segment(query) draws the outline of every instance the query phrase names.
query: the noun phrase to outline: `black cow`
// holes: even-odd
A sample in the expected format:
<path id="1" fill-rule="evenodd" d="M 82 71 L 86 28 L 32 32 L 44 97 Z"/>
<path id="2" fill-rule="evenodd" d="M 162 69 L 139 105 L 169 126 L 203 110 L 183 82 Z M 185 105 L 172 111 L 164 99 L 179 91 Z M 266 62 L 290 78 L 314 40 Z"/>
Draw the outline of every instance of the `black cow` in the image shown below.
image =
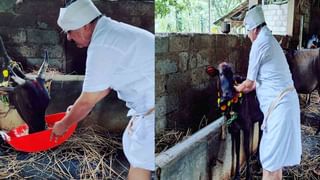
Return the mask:
<path id="1" fill-rule="evenodd" d="M 12 59 L 8 56 L 2 40 L 0 36 L 0 48 L 1 52 L 0 57 L 0 68 L 3 73 L 3 77 L 0 80 L 9 82 L 6 86 L 0 87 L 0 91 L 3 91 L 7 93 L 9 97 L 9 101 L 10 105 L 14 106 L 19 114 L 29 127 L 29 133 L 39 132 L 45 129 L 45 112 L 48 105 L 50 97 L 44 85 L 45 83 L 45 73 L 48 67 L 48 54 L 46 50 L 44 61 L 40 69 L 36 78 L 32 79 L 26 77 Z"/>
<path id="2" fill-rule="evenodd" d="M 315 90 L 317 90 L 320 97 L 320 50 L 319 48 L 317 49 L 311 49 L 293 50 L 289 50 L 285 51 L 286 56 L 292 75 L 294 83 L 294 85 L 298 93 L 306 94 L 310 94 Z M 316 134 L 319 133 L 320 129 L 320 120 L 319 122 L 319 126 Z M 307 104 L 309 103 L 308 101 Z"/>
<path id="3" fill-rule="evenodd" d="M 220 109 L 227 120 L 228 130 L 231 134 L 232 140 L 232 156 L 234 156 L 234 151 L 236 155 L 236 173 L 234 179 L 240 179 L 240 159 L 240 130 L 244 131 L 243 132 L 244 141 L 244 150 L 246 158 L 247 167 L 246 172 L 246 179 L 251 179 L 251 174 L 249 166 L 250 154 L 250 137 L 252 132 L 253 126 L 255 122 L 259 122 L 259 126 L 263 120 L 263 114 L 259 107 L 259 103 L 256 97 L 256 92 L 254 91 L 243 95 L 235 91 L 233 85 L 240 83 L 246 79 L 240 76 L 234 76 L 231 68 L 229 64 L 225 63 L 220 63 L 218 69 L 216 69 L 211 66 L 207 67 L 207 73 L 211 76 L 215 76 L 219 74 L 219 79 L 218 83 L 220 88 L 218 93 L 220 97 L 218 102 Z M 260 130 L 259 137 L 259 144 L 262 132 Z M 259 153 L 259 146 L 257 151 Z"/>

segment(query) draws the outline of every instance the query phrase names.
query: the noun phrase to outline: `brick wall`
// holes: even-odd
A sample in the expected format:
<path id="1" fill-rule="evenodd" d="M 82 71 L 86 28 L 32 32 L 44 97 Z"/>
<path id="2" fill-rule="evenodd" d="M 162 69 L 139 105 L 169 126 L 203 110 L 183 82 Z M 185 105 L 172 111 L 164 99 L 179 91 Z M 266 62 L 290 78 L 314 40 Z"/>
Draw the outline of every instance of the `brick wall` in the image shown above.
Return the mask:
<path id="1" fill-rule="evenodd" d="M 194 125 L 198 126 L 201 119 L 189 119 L 192 115 L 186 104 L 194 103 L 189 100 L 190 96 L 195 96 L 198 100 L 208 93 L 204 90 L 209 87 L 211 82 L 204 69 L 208 64 L 216 66 L 221 62 L 225 61 L 233 64 L 237 72 L 245 76 L 248 62 L 248 56 L 251 44 L 248 38 L 246 39 L 242 36 L 229 35 L 191 34 L 156 34 L 156 121 L 157 132 L 165 128 L 186 128 Z M 190 89 L 197 94 L 189 95 Z M 214 105 L 210 105 L 210 108 L 215 108 Z M 208 92 L 213 94 L 216 92 Z M 201 111 L 202 109 L 197 110 Z"/>
<path id="2" fill-rule="evenodd" d="M 287 27 L 288 9 L 288 4 L 285 4 L 281 5 L 266 5 L 262 6 L 264 13 L 266 22 L 269 28 L 272 30 L 273 34 L 282 35 L 286 35 L 287 33 Z"/>
<path id="3" fill-rule="evenodd" d="M 22 4 L 16 5 L 14 0 L 0 0 L 0 34 L 4 40 L 4 42 L 11 57 L 20 62 L 24 65 L 25 69 L 30 68 L 34 65 L 39 66 L 42 60 L 44 49 L 48 49 L 50 59 L 49 63 L 51 68 L 53 67 L 68 73 L 74 71 L 78 74 L 83 74 L 85 65 L 86 49 L 78 49 L 72 44 L 66 42 L 66 36 L 60 32 L 60 28 L 56 24 L 59 12 L 59 8 L 64 5 L 64 0 L 25 0 Z M 94 2 L 101 11 L 108 16 L 116 20 L 131 24 L 148 30 L 154 32 L 154 4 L 153 0 L 94 0 Z"/>

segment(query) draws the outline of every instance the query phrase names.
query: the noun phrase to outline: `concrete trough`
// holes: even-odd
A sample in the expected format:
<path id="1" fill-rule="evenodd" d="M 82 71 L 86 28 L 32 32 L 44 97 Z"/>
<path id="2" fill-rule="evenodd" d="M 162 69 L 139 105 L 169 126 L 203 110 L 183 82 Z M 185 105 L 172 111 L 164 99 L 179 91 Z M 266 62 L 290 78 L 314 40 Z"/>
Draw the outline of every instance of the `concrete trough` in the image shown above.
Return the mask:
<path id="1" fill-rule="evenodd" d="M 181 142 L 164 152 L 163 152 L 156 156 L 156 174 L 158 180 L 203 180 L 214 179 L 212 180 L 221 179 L 230 179 L 233 174 L 232 170 L 231 141 L 231 137 L 228 132 L 225 140 L 221 140 L 221 127 L 224 122 L 224 118 L 221 117 Z M 258 124 L 255 124 L 252 147 L 252 151 L 256 150 L 258 139 Z M 241 163 L 244 164 L 244 152 L 241 148 Z M 235 168 L 235 161 L 234 166 Z"/>

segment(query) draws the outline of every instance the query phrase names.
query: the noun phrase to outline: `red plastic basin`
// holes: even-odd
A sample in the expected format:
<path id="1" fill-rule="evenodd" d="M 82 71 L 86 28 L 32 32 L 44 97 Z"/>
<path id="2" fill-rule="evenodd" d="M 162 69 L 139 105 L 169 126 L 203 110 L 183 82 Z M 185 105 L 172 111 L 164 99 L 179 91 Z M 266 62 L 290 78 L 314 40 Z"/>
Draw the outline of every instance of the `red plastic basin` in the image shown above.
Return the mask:
<path id="1" fill-rule="evenodd" d="M 47 124 L 48 128 L 48 129 L 43 131 L 26 135 L 23 135 L 24 131 L 28 129 L 28 126 L 25 124 L 11 130 L 8 134 L 9 135 L 11 140 L 6 142 L 9 144 L 16 150 L 26 152 L 38 152 L 47 150 L 55 147 L 58 146 L 70 138 L 74 131 L 77 126 L 77 124 L 72 125 L 67 131 L 64 135 L 58 138 L 57 142 L 53 141 L 50 141 L 50 137 L 54 123 L 61 120 L 65 115 L 65 111 L 61 113 L 54 114 L 48 115 L 46 115 L 45 120 Z"/>

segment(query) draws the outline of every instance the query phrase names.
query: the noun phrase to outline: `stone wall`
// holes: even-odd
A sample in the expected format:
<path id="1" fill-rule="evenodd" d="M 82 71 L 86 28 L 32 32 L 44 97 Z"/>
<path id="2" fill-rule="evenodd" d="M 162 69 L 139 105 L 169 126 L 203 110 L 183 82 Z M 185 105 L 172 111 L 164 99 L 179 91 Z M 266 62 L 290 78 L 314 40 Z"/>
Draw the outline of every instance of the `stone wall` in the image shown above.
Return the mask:
<path id="1" fill-rule="evenodd" d="M 21 4 L 16 5 L 14 0 L 2 0 L 0 3 L 0 34 L 2 37 L 9 54 L 13 59 L 22 63 L 24 67 L 41 63 L 44 51 L 44 49 L 48 49 L 50 58 L 50 66 L 61 69 L 63 68 L 64 52 L 58 29 L 55 22 L 58 14 L 59 8 L 63 3 L 60 1 L 28 0 Z"/>
<path id="2" fill-rule="evenodd" d="M 3 38 L 6 46 L 10 55 L 13 59 L 22 63 L 26 67 L 30 67 L 34 65 L 40 65 L 43 55 L 44 49 L 48 49 L 50 59 L 49 63 L 51 68 L 56 68 L 67 73 L 75 71 L 79 74 L 83 74 L 85 66 L 86 50 L 76 48 L 74 44 L 66 43 L 66 36 L 62 33 L 60 28 L 56 24 L 59 12 L 59 8 L 64 6 L 64 0 L 24 0 L 23 3 L 16 5 L 14 0 L 0 0 L 0 34 Z M 131 24 L 148 30 L 154 32 L 154 4 L 153 0 L 93 0 L 102 13 L 116 20 Z"/>
<path id="3" fill-rule="evenodd" d="M 269 28 L 272 30 L 273 34 L 282 35 L 286 35 L 287 33 L 287 28 L 288 10 L 288 4 L 285 4 L 281 5 L 266 5 L 262 6 L 264 13 L 266 22 Z"/>
<path id="4" fill-rule="evenodd" d="M 215 94 L 215 90 L 206 91 L 212 82 L 214 84 L 205 71 L 207 64 L 216 66 L 221 62 L 225 61 L 233 64 L 236 72 L 245 75 L 246 73 L 248 56 L 251 44 L 248 38 L 246 39 L 242 36 L 229 35 L 191 34 L 156 34 L 156 121 L 157 132 L 166 128 L 186 128 L 192 124 L 198 126 L 203 114 L 199 114 L 198 119 L 193 118 L 188 107 L 195 102 L 189 99 L 192 97 L 205 100 L 212 97 L 206 97 L 207 94 Z M 215 104 L 205 104 L 202 109 L 198 109 L 195 113 L 202 111 L 207 107 L 211 109 L 215 108 Z M 193 93 L 190 96 L 190 89 Z M 215 100 L 210 102 L 216 102 Z"/>

